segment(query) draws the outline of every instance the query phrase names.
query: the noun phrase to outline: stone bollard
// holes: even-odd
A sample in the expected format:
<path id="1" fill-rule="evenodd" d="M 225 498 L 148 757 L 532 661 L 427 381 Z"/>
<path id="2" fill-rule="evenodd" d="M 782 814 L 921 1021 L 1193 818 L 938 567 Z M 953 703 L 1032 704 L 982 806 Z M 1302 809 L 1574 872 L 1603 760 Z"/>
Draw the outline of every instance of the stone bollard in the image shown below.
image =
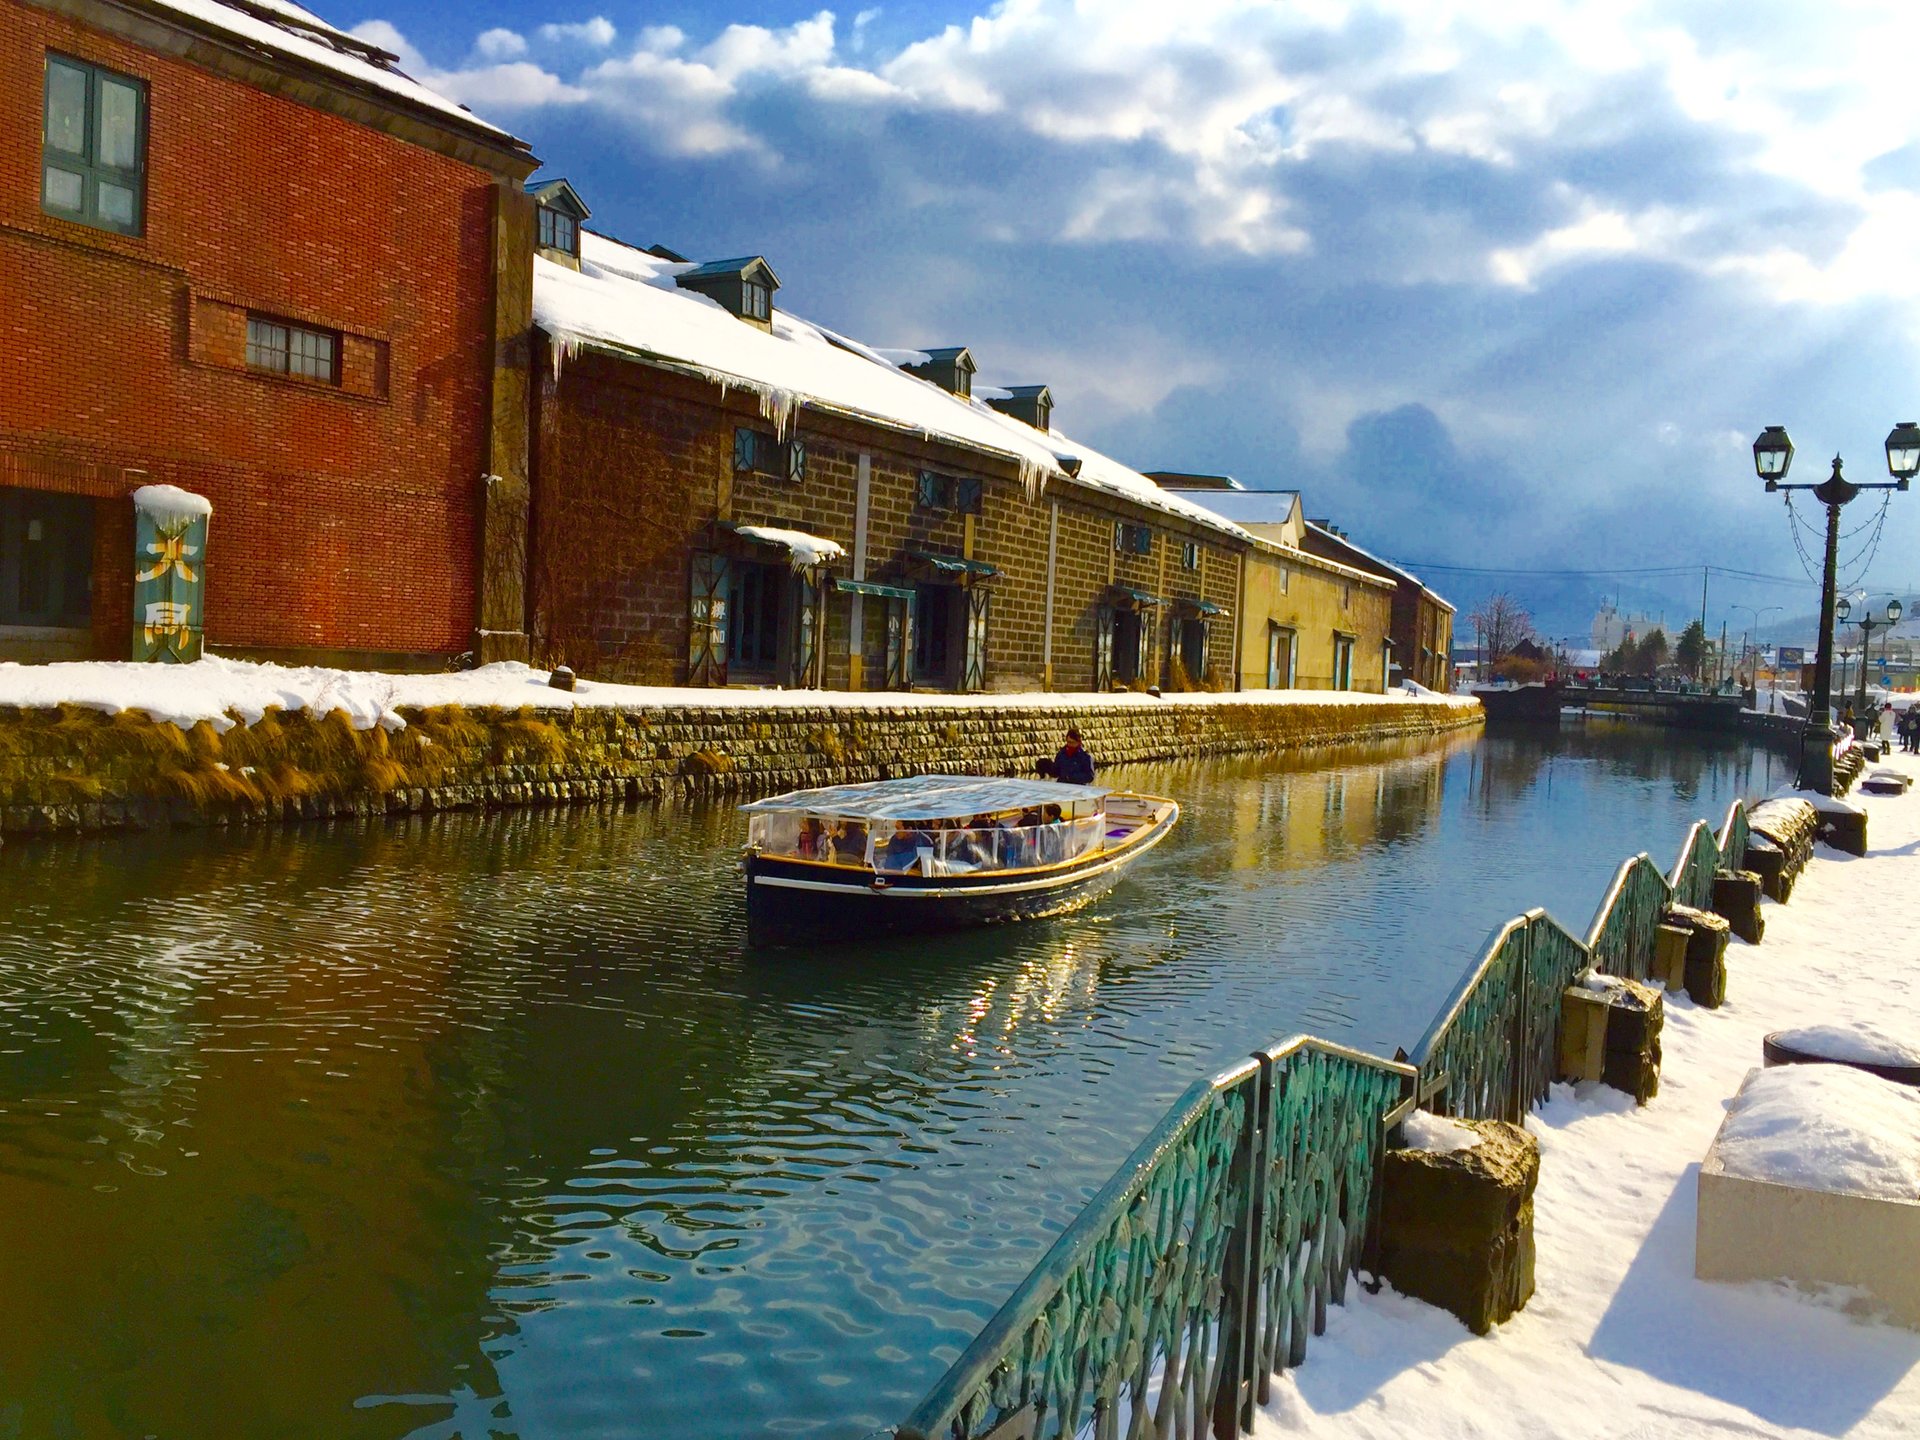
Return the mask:
<path id="1" fill-rule="evenodd" d="M 1688 927 L 1690 931 L 1684 970 L 1686 991 L 1694 1002 L 1707 1008 L 1717 1008 L 1724 1003 L 1726 987 L 1725 954 L 1731 928 L 1727 920 L 1719 915 L 1675 904 L 1667 910 L 1666 923 Z"/>
<path id="2" fill-rule="evenodd" d="M 1811 802 L 1801 798 L 1781 797 L 1763 802 L 1749 812 L 1750 840 L 1765 842 L 1778 849 L 1784 857 L 1776 887 L 1769 878 L 1766 864 L 1751 848 L 1743 859 L 1743 867 L 1760 872 L 1770 897 L 1784 902 L 1789 896 L 1798 876 L 1811 859 L 1814 842 L 1819 830 L 1819 816 Z"/>
<path id="3" fill-rule="evenodd" d="M 1663 922 L 1655 927 L 1654 947 L 1653 978 L 1664 986 L 1666 991 L 1677 993 L 1685 988 L 1685 965 L 1692 932 L 1690 927 Z"/>
<path id="4" fill-rule="evenodd" d="M 1658 1092 L 1662 1053 L 1661 1038 L 1664 1022 L 1664 996 L 1652 986 L 1622 979 L 1608 1009 L 1605 1058 L 1601 1078 L 1604 1084 L 1632 1095 L 1638 1105 L 1646 1105 Z"/>
<path id="5" fill-rule="evenodd" d="M 1784 902 L 1792 881 L 1787 874 L 1787 854 L 1781 847 L 1765 837 L 1755 834 L 1750 836 L 1742 861 L 1742 869 L 1758 875 L 1764 895 L 1777 901 Z"/>
<path id="6" fill-rule="evenodd" d="M 1560 1038 L 1559 1078 L 1572 1081 L 1599 1081 L 1633 1096 L 1642 1106 L 1657 1094 L 1664 1013 L 1663 994 L 1651 985 L 1590 972 L 1563 992 Z"/>
<path id="7" fill-rule="evenodd" d="M 1451 1312 L 1476 1334 L 1484 1334 L 1522 1308 L 1534 1290 L 1533 1194 L 1538 1179 L 1539 1155 L 1537 1141 L 1518 1126 L 1499 1121 L 1462 1122 L 1421 1115 L 1408 1122 L 1405 1131 L 1463 1128 L 1473 1133 L 1466 1149 L 1394 1149 L 1385 1156 L 1378 1273 L 1398 1291 Z"/>
<path id="8" fill-rule="evenodd" d="M 1727 920 L 1733 933 L 1749 944 L 1760 944 L 1764 933 L 1764 918 L 1761 913 L 1762 880 L 1760 875 L 1749 870 L 1718 871 L 1713 882 L 1712 911 Z"/>
<path id="9" fill-rule="evenodd" d="M 1819 838 L 1833 848 L 1855 856 L 1865 856 L 1867 852 L 1867 817 L 1864 811 L 1850 805 L 1841 808 L 1842 802 L 1832 802 L 1832 808 L 1822 807 L 1819 817 Z"/>

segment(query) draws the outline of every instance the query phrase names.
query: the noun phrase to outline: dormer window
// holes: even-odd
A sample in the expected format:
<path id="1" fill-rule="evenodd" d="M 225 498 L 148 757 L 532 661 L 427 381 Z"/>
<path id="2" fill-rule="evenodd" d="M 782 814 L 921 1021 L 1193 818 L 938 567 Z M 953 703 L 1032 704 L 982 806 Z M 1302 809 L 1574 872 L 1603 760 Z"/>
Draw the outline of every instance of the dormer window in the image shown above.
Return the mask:
<path id="1" fill-rule="evenodd" d="M 551 208 L 541 207 L 538 212 L 539 246 L 543 249 L 559 250 L 577 258 L 579 248 L 577 222 L 571 217 Z"/>
<path id="2" fill-rule="evenodd" d="M 1050 431 L 1050 423 L 1052 400 L 1049 388 L 1044 385 L 1024 385 L 1011 387 L 986 401 L 993 408 L 1043 432 Z"/>
<path id="3" fill-rule="evenodd" d="M 765 329 L 771 329 L 772 294 L 781 284 L 764 258 L 755 256 L 710 262 L 695 266 L 674 276 L 677 286 L 706 296 L 740 318 Z"/>
<path id="4" fill-rule="evenodd" d="M 581 225 L 590 215 L 590 211 L 570 184 L 563 178 L 536 184 L 530 183 L 527 187 L 537 206 L 537 250 L 541 256 L 575 270 L 579 270 Z"/>
<path id="5" fill-rule="evenodd" d="M 941 347 L 909 352 L 886 352 L 908 372 L 931 381 L 950 393 L 963 399 L 971 398 L 976 366 L 967 347 Z"/>

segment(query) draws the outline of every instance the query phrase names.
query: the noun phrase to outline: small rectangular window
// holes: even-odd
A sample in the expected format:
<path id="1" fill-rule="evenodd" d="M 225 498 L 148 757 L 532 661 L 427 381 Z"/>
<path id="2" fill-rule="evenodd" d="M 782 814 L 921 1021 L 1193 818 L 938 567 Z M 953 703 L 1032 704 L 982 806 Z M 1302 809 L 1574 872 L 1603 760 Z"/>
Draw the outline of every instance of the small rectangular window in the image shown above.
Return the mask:
<path id="1" fill-rule="evenodd" d="M 1126 522 L 1115 522 L 1114 547 L 1117 552 L 1144 556 L 1152 554 L 1152 531 L 1148 525 Z"/>
<path id="2" fill-rule="evenodd" d="M 42 202 L 46 212 L 92 226 L 137 236 L 143 231 L 146 88 L 143 82 L 51 53 L 46 58 L 43 137 Z"/>
<path id="3" fill-rule="evenodd" d="M 740 426 L 734 433 L 734 469 L 739 472 L 799 483 L 805 479 L 806 455 L 804 443 L 797 438 L 784 443 L 780 442 L 770 433 Z"/>
<path id="4" fill-rule="evenodd" d="M 332 333 L 256 315 L 248 315 L 246 357 L 248 366 L 259 370 L 332 384 L 338 384 L 338 337 Z"/>
<path id="5" fill-rule="evenodd" d="M 982 512 L 984 483 L 976 477 L 942 475 L 935 472 L 923 471 L 918 473 L 916 489 L 916 503 L 919 508 L 946 511 L 964 515 L 977 515 Z"/>
<path id="6" fill-rule="evenodd" d="M 1200 544 L 1195 541 L 1189 540 L 1184 542 L 1182 560 L 1183 568 L 1190 571 L 1197 571 L 1200 567 Z"/>
<path id="7" fill-rule="evenodd" d="M 764 284 L 746 280 L 743 284 L 743 314 L 753 319 L 766 320 L 770 319 L 770 289 Z"/>

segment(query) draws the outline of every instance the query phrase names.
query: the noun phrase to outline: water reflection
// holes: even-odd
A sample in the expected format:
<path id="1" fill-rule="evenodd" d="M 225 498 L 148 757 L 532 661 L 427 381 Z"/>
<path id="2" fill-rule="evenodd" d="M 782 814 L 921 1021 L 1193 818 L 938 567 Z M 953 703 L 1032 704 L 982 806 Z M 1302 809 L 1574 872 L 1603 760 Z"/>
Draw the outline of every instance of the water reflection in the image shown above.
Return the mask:
<path id="1" fill-rule="evenodd" d="M 1447 740 L 1266 760 L 1146 767 L 1123 778 L 1183 799 L 1183 826 L 1107 901 L 1059 922 L 799 953 L 744 953 L 734 814 L 724 807 L 488 816 L 10 846 L 0 853 L 0 1244 L 0 1301 L 37 1320 L 0 1349 L 0 1434 L 205 1433 L 210 1413 L 246 1432 L 290 1436 L 859 1435 L 899 1417 L 1178 1091 L 1210 1067 L 1301 1028 L 1388 1050 L 1411 1040 L 1492 924 L 1534 903 L 1582 926 L 1619 858 L 1645 845 L 1667 861 L 1689 820 L 1777 783 L 1766 754 L 1601 721 L 1551 736 Z"/>

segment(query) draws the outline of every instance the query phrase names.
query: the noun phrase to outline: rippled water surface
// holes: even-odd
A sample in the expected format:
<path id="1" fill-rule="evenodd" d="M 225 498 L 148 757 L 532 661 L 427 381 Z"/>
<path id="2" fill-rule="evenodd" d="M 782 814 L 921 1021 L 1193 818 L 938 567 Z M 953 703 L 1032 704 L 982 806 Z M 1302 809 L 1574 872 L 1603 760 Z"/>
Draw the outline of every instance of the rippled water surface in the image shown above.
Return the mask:
<path id="1" fill-rule="evenodd" d="M 747 953 L 731 809 L 666 807 L 9 844 L 0 856 L 0 1299 L 10 1320 L 0 1355 L 0 1434 L 333 1437 L 859 1436 L 900 1419 L 1180 1089 L 1254 1046 L 1303 1029 L 1386 1051 L 1412 1041 L 1488 931 L 1513 912 L 1542 902 L 1581 931 L 1617 863 L 1638 848 L 1671 865 L 1687 822 L 1790 779 L 1784 761 L 1730 744 L 1571 721 L 1559 738 L 1466 738 L 1263 761 L 1137 767 L 1112 778 L 1182 799 L 1182 826 L 1110 896 L 1079 916 L 1015 927 L 803 953 Z"/>

